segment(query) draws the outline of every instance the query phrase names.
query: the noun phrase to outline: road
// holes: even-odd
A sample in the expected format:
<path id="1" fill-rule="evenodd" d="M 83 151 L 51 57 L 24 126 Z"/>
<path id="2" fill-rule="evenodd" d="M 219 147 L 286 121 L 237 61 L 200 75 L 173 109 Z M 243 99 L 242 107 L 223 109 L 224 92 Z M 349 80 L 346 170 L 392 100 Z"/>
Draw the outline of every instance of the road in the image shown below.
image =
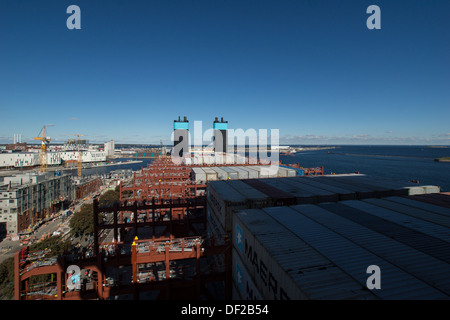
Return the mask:
<path id="1" fill-rule="evenodd" d="M 73 215 L 71 215 L 63 222 L 60 216 L 42 225 L 37 229 L 33 235 L 36 239 L 40 239 L 43 235 L 47 234 L 51 234 L 55 231 L 61 226 L 68 226 L 71 219 Z M 20 241 L 12 241 L 7 238 L 0 242 L 0 264 L 9 257 L 13 257 L 15 252 L 19 251 L 23 246 L 20 245 Z M 83 204 L 87 204 L 92 203 L 92 199 L 84 201 L 80 201 L 74 208 L 73 212 L 78 212 Z"/>

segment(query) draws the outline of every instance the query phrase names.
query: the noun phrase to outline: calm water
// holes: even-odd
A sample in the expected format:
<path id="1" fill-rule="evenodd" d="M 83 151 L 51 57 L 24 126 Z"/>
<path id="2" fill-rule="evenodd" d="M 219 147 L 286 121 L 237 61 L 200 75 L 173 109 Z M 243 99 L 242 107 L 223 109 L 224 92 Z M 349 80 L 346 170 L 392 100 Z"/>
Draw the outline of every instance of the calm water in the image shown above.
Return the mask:
<path id="1" fill-rule="evenodd" d="M 441 157 L 450 157 L 450 148 L 433 148 L 421 146 L 343 146 L 336 149 L 300 152 L 293 156 L 280 156 L 280 160 L 284 163 L 295 163 L 299 162 L 302 167 L 309 167 L 324 166 L 325 173 L 348 173 L 358 171 L 364 174 L 377 176 L 395 179 L 401 181 L 419 180 L 420 183 L 440 186 L 442 192 L 450 192 L 450 163 L 435 162 L 434 159 Z"/>
<path id="2" fill-rule="evenodd" d="M 108 173 L 115 170 L 128 169 L 132 169 L 133 171 L 137 171 L 141 169 L 143 167 L 147 167 L 147 163 L 151 163 L 151 159 L 137 159 L 121 158 L 119 159 L 114 160 L 117 161 L 125 161 L 132 160 L 143 161 L 140 163 L 122 165 L 108 166 L 107 166 L 95 168 L 87 168 L 83 169 L 82 174 L 83 172 L 83 176 L 96 175 L 100 175 Z M 72 175 L 75 176 L 77 175 L 77 170 L 76 168 L 72 170 L 68 170 L 67 172 L 71 172 Z"/>
<path id="3" fill-rule="evenodd" d="M 435 158 L 442 157 L 450 157 L 450 148 L 433 148 L 421 146 L 343 146 L 339 148 L 327 150 L 299 152 L 293 156 L 280 156 L 280 160 L 284 163 L 295 163 L 299 162 L 302 167 L 311 167 L 324 166 L 325 173 L 349 173 L 357 171 L 364 174 L 384 177 L 406 182 L 419 179 L 420 183 L 440 186 L 442 192 L 450 192 L 450 163 L 439 163 L 434 161 Z M 134 164 L 103 167 L 83 170 L 83 175 L 100 174 L 108 173 L 113 170 L 122 169 L 131 169 L 135 171 L 147 166 L 152 161 L 146 158 L 142 163 Z M 73 174 L 76 175 L 76 170 L 73 170 Z"/>

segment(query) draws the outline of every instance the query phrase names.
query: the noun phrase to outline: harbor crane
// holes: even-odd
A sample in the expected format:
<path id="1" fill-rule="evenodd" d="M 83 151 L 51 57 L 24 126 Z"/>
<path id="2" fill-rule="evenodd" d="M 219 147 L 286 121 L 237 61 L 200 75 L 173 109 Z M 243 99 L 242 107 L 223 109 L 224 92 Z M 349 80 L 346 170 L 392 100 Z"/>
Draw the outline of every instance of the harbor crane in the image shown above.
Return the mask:
<path id="1" fill-rule="evenodd" d="M 41 141 L 40 156 L 40 172 L 45 172 L 47 168 L 47 145 L 50 143 L 51 139 L 50 137 L 47 137 L 46 132 L 46 127 L 53 126 L 52 124 L 48 124 L 44 125 L 40 132 L 39 132 L 38 137 L 34 137 L 34 140 L 38 140 Z M 42 131 L 42 136 L 39 136 L 41 133 Z"/>

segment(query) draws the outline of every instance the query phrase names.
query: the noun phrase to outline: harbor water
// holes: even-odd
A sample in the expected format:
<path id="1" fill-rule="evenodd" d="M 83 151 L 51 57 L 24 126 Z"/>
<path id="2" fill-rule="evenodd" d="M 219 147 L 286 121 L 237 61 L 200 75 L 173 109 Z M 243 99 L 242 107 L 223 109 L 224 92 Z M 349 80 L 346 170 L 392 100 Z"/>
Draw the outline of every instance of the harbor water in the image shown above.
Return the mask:
<path id="1" fill-rule="evenodd" d="M 290 156 L 280 156 L 281 163 L 297 163 L 306 168 L 324 166 L 325 174 L 335 173 L 336 174 L 358 172 L 363 174 L 379 176 L 406 182 L 416 180 L 423 184 L 427 184 L 440 186 L 442 192 L 450 192 L 450 162 L 435 162 L 434 158 L 450 157 L 450 147 L 443 148 L 423 146 L 339 146 L 338 148 L 321 150 L 300 151 Z M 102 175 L 114 170 L 125 169 L 139 170 L 151 162 L 151 159 L 139 159 L 142 163 L 127 164 L 83 169 L 83 175 Z M 116 161 L 122 161 L 131 160 L 123 158 Z M 76 175 L 76 169 L 71 172 Z"/>
<path id="2" fill-rule="evenodd" d="M 407 182 L 413 180 L 417 180 L 422 184 L 436 185 L 441 187 L 441 192 L 450 192 L 450 162 L 438 162 L 434 161 L 435 158 L 446 157 L 450 157 L 450 147 L 406 146 L 341 146 L 335 149 L 308 151 L 300 151 L 292 156 L 280 156 L 281 163 L 299 163 L 303 167 L 311 167 L 324 166 L 325 174 L 336 173 L 349 173 L 357 171 L 363 174 L 378 176 Z"/>

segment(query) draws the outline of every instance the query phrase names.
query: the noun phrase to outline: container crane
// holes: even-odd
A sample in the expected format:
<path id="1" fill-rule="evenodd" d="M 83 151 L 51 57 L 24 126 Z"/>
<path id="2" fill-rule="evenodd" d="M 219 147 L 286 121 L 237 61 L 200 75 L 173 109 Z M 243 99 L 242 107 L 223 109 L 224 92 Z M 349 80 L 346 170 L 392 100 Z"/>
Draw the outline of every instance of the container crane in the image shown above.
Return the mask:
<path id="1" fill-rule="evenodd" d="M 46 127 L 52 126 L 54 125 L 48 124 L 44 125 L 40 132 L 39 131 L 38 137 L 34 137 L 34 140 L 38 140 L 41 141 L 40 156 L 40 170 L 41 172 L 45 172 L 47 168 L 47 146 L 50 142 L 51 141 L 50 137 L 46 137 Z M 42 132 L 42 136 L 39 136 L 41 132 Z"/>

